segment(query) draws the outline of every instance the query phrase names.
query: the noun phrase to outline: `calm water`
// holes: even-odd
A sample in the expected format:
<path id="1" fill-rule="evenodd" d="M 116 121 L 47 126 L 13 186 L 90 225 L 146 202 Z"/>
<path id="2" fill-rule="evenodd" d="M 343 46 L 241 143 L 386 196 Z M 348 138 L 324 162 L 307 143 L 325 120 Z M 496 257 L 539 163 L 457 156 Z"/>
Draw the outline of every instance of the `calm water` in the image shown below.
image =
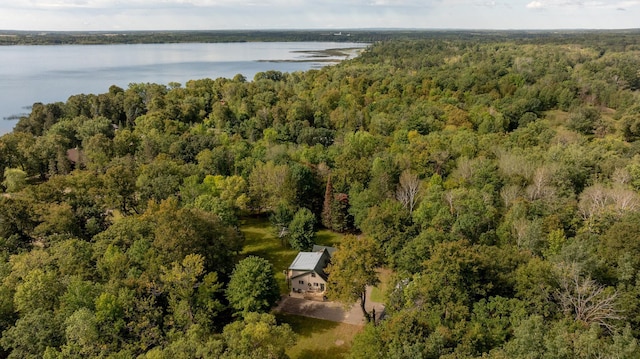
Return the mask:
<path id="1" fill-rule="evenodd" d="M 308 60 L 321 60 L 301 51 L 312 51 L 335 48 L 365 47 L 365 44 L 323 42 L 286 43 L 170 44 L 38 46 L 0 46 L 0 120 L 0 134 L 9 133 L 17 121 L 6 119 L 28 114 L 31 105 L 35 102 L 47 103 L 67 100 L 69 96 L 82 93 L 106 93 L 112 84 L 126 89 L 130 83 L 141 83 L 148 82 L 164 84 L 171 82 L 183 83 L 192 79 L 230 77 L 240 74 L 251 80 L 257 72 L 272 70 L 287 72 L 301 71 L 324 66 L 326 62 Z"/>

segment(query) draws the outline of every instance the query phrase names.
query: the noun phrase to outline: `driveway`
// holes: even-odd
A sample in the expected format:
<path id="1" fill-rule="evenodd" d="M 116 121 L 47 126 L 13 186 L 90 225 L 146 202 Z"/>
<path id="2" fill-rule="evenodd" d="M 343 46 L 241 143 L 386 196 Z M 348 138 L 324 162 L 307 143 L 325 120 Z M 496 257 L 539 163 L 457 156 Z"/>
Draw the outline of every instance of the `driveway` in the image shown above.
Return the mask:
<path id="1" fill-rule="evenodd" d="M 317 301 L 300 298 L 287 295 L 283 295 L 278 305 L 274 310 L 279 312 L 296 315 L 356 325 L 364 325 L 365 321 L 359 303 L 354 303 L 349 310 L 345 310 L 341 303 L 329 301 Z M 371 288 L 367 288 L 367 299 L 366 308 L 370 313 L 373 308 L 375 308 L 377 318 L 383 311 L 385 306 L 381 303 L 370 302 L 370 296 Z"/>

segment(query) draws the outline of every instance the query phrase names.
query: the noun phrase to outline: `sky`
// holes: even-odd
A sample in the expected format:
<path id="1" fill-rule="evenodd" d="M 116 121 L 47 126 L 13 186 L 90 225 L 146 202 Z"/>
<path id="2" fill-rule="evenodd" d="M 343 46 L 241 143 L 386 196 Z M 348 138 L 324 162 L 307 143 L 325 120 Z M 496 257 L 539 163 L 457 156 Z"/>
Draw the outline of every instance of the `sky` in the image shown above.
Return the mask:
<path id="1" fill-rule="evenodd" d="M 368 28 L 467 29 L 620 29 L 640 27 L 640 0 L 384 0 L 142 0 L 0 0 L 0 30 L 77 31 L 178 30 L 259 29 L 345 29 Z"/>

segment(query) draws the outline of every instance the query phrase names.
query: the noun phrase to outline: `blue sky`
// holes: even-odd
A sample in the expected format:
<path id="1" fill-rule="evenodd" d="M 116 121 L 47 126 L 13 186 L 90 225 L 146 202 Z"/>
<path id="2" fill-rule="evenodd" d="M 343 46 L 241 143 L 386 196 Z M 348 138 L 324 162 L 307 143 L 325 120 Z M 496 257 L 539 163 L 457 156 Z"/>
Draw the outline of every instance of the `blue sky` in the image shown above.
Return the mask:
<path id="1" fill-rule="evenodd" d="M 354 28 L 412 28 L 445 29 L 613 29 L 640 27 L 640 0 L 421 0 L 230 0 L 13 0 L 9 1 L 1 0 L 0 5 L 0 30 L 199 30 L 222 29 L 309 29 Z"/>

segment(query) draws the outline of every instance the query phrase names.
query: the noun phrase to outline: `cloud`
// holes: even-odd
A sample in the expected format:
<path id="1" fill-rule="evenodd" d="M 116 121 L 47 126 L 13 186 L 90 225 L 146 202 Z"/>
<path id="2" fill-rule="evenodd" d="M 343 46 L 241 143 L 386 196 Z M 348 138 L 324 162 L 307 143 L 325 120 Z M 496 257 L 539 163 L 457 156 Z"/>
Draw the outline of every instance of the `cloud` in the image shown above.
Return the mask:
<path id="1" fill-rule="evenodd" d="M 526 8 L 531 9 L 561 8 L 606 8 L 615 9 L 626 8 L 640 5 L 640 0 L 629 0 L 625 1 L 615 0 L 602 0 L 598 1 L 590 0 L 536 0 L 529 2 L 526 6 Z"/>
<path id="2" fill-rule="evenodd" d="M 18 0 L 6 5 L 2 5 L 2 7 L 7 7 L 25 9 L 62 9 L 83 8 L 92 9 L 114 8 L 118 9 L 137 8 L 160 8 L 189 7 L 226 7 L 233 6 L 240 7 L 260 5 L 267 6 L 295 5 L 304 3 L 304 0 L 290 0 L 292 1 L 280 0 L 248 1 L 244 0 L 158 0 L 154 1 L 144 0 L 131 0 L 127 1 L 121 0 Z"/>
<path id="3" fill-rule="evenodd" d="M 570 28 L 624 28 L 637 27 L 640 16 L 640 0 L 71 0 L 0 0 L 0 28 L 32 30 L 150 30 L 154 29 L 173 30 L 206 29 L 325 28 L 335 27 L 348 28 L 384 27 L 437 28 L 539 29 L 563 27 Z"/>
<path id="4" fill-rule="evenodd" d="M 161 8 L 184 7 L 247 7 L 258 6 L 269 7 L 273 6 L 288 7 L 297 7 L 301 6 L 312 7 L 333 7 L 340 8 L 345 6 L 354 7 L 361 7 L 368 6 L 377 7 L 400 8 L 412 7 L 427 8 L 436 6 L 492 4 L 496 1 L 480 0 L 354 0 L 326 0 L 321 2 L 310 0 L 151 0 L 34 0 L 15 0 L 10 3 L 0 5 L 0 8 L 5 7 L 28 9 L 96 8 Z"/>
<path id="5" fill-rule="evenodd" d="M 252 9 L 263 9 L 271 14 L 298 12 L 349 13 L 356 17 L 364 12 L 377 11 L 379 18 L 388 12 L 401 13 L 411 17 L 424 16 L 439 10 L 462 9 L 463 12 L 471 8 L 492 8 L 509 5 L 509 1 L 505 0 L 325 0 L 321 1 L 313 0 L 14 0 L 0 5 L 0 13 L 6 9 L 16 9 L 28 11 L 82 11 L 87 13 L 103 11 L 114 12 L 124 12 L 136 10 L 148 11 L 150 15 L 166 9 L 177 9 L 184 11 L 191 9 L 204 12 L 208 10 L 215 11 L 219 9 L 226 9 L 240 12 Z"/>

